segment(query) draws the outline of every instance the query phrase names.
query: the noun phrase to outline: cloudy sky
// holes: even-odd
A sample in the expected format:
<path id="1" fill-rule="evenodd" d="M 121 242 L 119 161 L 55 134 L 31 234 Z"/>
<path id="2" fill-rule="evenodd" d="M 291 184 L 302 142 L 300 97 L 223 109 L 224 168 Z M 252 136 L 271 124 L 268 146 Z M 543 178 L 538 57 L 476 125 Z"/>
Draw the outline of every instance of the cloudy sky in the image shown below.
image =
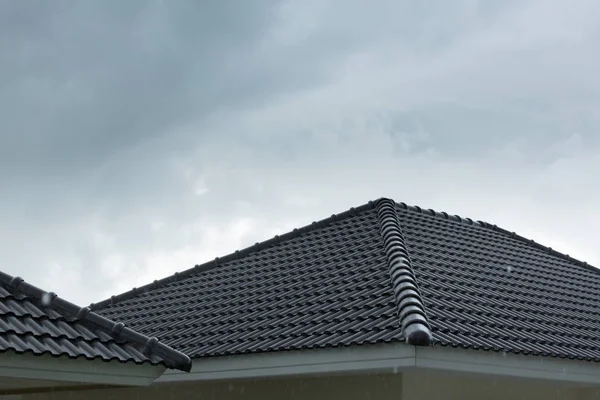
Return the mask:
<path id="1" fill-rule="evenodd" d="M 594 0 L 556 1 L 407 1 L 392 0 L 186 1 L 26 1 L 0 1 L 0 251 L 3 270 L 82 304 L 96 301 L 376 198 L 383 197 L 493 223 L 600 266 L 600 189 L 597 178 L 600 168 L 600 3 Z"/>

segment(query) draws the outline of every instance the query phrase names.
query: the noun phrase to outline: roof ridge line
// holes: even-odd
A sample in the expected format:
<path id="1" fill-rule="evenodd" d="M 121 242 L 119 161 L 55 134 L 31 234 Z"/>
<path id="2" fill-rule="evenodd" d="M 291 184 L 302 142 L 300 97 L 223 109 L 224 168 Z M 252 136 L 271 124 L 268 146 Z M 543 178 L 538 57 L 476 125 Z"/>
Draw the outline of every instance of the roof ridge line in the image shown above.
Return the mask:
<path id="1" fill-rule="evenodd" d="M 328 225 L 333 222 L 341 220 L 367 210 L 373 209 L 375 205 L 373 201 L 369 202 L 357 207 L 352 207 L 347 210 L 337 214 L 333 214 L 329 217 L 311 223 L 299 228 L 295 228 L 291 231 L 271 238 L 239 250 L 237 250 L 222 257 L 217 257 L 213 260 L 201 264 L 197 264 L 193 267 L 173 274 L 145 285 L 127 291 L 96 303 L 89 304 L 92 310 L 98 310 L 135 297 L 146 292 L 157 289 L 171 283 L 187 277 L 191 275 L 211 269 L 232 261 L 243 258 L 253 253 L 270 247 L 285 241 L 293 239 L 307 233 Z"/>
<path id="2" fill-rule="evenodd" d="M 75 318 L 85 324 L 86 322 L 97 326 L 107 331 L 109 335 L 115 339 L 121 339 L 133 342 L 138 344 L 144 346 L 143 354 L 147 355 L 154 353 L 163 359 L 168 367 L 179 369 L 187 372 L 191 372 L 192 361 L 187 355 L 161 342 L 155 337 L 149 337 L 127 327 L 122 323 L 113 321 L 102 316 L 94 312 L 88 307 L 80 307 L 58 296 L 53 292 L 47 292 L 25 281 L 19 277 L 15 277 L 0 271 L 0 282 L 6 285 L 10 289 L 22 293 L 28 297 L 40 302 L 43 308 L 53 307 L 53 308 L 64 312 Z"/>
<path id="3" fill-rule="evenodd" d="M 379 225 L 389 270 L 390 279 L 394 294 L 399 319 L 403 334 L 408 344 L 419 346 L 429 346 L 433 340 L 421 295 L 411 264 L 409 255 L 401 229 L 395 202 L 387 198 L 382 198 L 375 202 L 379 220 Z"/>
<path id="4" fill-rule="evenodd" d="M 428 213 L 429 215 L 467 224 L 477 226 L 497 232 L 546 252 L 562 260 L 571 262 L 579 266 L 587 268 L 599 273 L 600 273 L 599 269 L 588 263 L 572 257 L 567 254 L 560 252 L 526 237 L 519 235 L 512 231 L 507 230 L 494 224 L 479 220 L 473 220 L 470 218 L 463 218 L 457 215 L 451 215 L 445 212 L 439 212 L 432 209 L 424 209 L 415 205 L 411 206 L 401 202 L 402 203 L 395 203 L 407 210 L 415 211 L 424 214 Z"/>
<path id="5" fill-rule="evenodd" d="M 398 203 L 394 203 L 407 210 L 414 211 L 424 214 L 428 213 L 430 215 L 436 217 L 440 217 L 444 219 L 451 220 L 456 222 L 460 222 L 471 225 L 475 225 L 485 227 L 487 223 L 480 221 L 476 221 L 469 218 L 463 218 L 457 215 L 452 215 L 445 212 L 439 212 L 432 209 L 424 209 L 420 207 L 415 205 L 411 206 L 403 202 Z"/>
<path id="6" fill-rule="evenodd" d="M 486 228 L 503 234 L 511 238 L 529 245 L 530 246 L 546 252 L 562 260 L 570 262 L 579 266 L 584 267 L 598 273 L 600 270 L 592 265 L 584 261 L 574 258 L 567 254 L 560 252 L 533 240 L 517 234 L 514 232 L 501 228 L 496 225 L 485 222 L 480 221 L 484 226 Z"/>

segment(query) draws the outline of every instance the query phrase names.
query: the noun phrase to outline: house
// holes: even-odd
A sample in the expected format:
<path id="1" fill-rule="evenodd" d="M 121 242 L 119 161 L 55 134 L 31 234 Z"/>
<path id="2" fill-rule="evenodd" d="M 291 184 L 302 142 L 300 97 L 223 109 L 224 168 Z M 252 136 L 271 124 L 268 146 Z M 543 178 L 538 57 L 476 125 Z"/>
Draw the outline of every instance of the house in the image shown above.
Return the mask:
<path id="1" fill-rule="evenodd" d="M 86 391 L 99 388 L 149 385 L 169 368 L 190 372 L 191 362 L 189 357 L 159 341 L 154 337 L 149 337 L 95 313 L 88 307 L 80 307 L 61 298 L 50 292 L 46 292 L 16 277 L 0 272 L 0 397 L 20 398 L 16 395 L 39 393 L 45 394 L 66 391 Z"/>
<path id="2" fill-rule="evenodd" d="M 594 399 L 600 397 L 600 271 L 587 264 L 488 223 L 411 206 L 383 198 L 290 232 L 92 305 L 91 309 L 107 318 L 120 321 L 144 335 L 157 335 L 164 343 L 193 358 L 191 373 L 169 370 L 148 387 L 94 390 L 22 397 L 28 398 L 95 399 L 107 398 L 182 399 L 208 398 L 229 399 L 265 398 L 426 399 Z"/>

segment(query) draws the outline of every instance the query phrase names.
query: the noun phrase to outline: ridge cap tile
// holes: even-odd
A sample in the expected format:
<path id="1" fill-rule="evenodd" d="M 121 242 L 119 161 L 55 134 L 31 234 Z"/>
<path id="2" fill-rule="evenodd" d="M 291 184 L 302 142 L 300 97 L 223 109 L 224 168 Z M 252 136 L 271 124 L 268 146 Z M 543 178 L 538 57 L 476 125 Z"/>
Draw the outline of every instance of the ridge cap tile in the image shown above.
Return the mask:
<path id="1" fill-rule="evenodd" d="M 401 230 L 394 200 L 382 198 L 375 203 L 378 215 L 383 245 L 386 253 L 391 285 L 394 291 L 397 310 L 404 335 L 408 344 L 422 346 L 431 345 L 432 337 L 424 306 L 412 268 L 409 253 Z"/>

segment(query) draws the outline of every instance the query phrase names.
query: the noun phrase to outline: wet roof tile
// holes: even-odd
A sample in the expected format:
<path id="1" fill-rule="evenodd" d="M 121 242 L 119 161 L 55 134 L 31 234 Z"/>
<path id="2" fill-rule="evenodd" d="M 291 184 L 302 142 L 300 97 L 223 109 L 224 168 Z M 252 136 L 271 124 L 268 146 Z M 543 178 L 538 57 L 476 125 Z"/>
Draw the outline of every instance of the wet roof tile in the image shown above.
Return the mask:
<path id="1" fill-rule="evenodd" d="M 412 330 L 416 330 L 415 344 L 453 346 L 600 361 L 600 272 L 589 265 L 490 224 L 381 199 L 224 257 L 112 298 L 93 306 L 102 315 L 120 320 L 142 333 L 159 335 L 168 344 L 194 357 L 307 348 L 354 345 L 405 340 Z"/>
<path id="2" fill-rule="evenodd" d="M 58 357 L 63 356 L 73 358 L 100 359 L 106 361 L 130 362 L 138 364 L 147 363 L 185 370 L 191 369 L 191 360 L 185 355 L 163 344 L 147 347 L 150 338 L 100 316 L 86 308 L 82 308 L 33 286 L 16 277 L 0 272 L 0 352 L 31 353 L 35 355 L 47 354 Z M 44 306 L 42 299 L 45 295 L 49 302 Z"/>

